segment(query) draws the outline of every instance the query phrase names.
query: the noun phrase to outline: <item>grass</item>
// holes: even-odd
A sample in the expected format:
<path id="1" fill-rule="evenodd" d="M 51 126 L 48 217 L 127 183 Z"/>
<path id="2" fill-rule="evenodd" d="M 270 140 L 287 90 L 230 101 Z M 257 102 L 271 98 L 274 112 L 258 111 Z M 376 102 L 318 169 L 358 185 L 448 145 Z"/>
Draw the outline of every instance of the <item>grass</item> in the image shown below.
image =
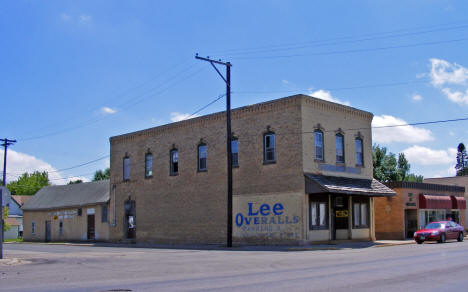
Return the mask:
<path id="1" fill-rule="evenodd" d="M 4 239 L 4 242 L 23 242 L 23 238 L 18 238 L 16 239 Z"/>

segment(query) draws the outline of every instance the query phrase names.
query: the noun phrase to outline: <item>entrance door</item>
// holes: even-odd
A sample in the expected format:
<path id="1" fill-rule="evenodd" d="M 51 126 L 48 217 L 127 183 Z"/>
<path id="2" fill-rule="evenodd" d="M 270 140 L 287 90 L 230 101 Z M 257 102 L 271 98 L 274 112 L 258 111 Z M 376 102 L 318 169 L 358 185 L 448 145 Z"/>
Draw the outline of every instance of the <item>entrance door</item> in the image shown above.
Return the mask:
<path id="1" fill-rule="evenodd" d="M 135 200 L 128 199 L 130 200 L 125 201 L 124 205 L 125 213 L 125 227 L 126 225 L 125 235 L 127 239 L 135 239 L 136 237 L 136 205 Z"/>
<path id="2" fill-rule="evenodd" d="M 50 242 L 51 240 L 51 221 L 47 220 L 46 222 L 45 220 L 45 242 Z"/>
<path id="3" fill-rule="evenodd" d="M 88 214 L 87 217 L 87 239 L 90 240 L 94 240 L 95 238 L 95 215 L 93 214 Z"/>
<path id="4" fill-rule="evenodd" d="M 344 196 L 333 196 L 332 199 L 332 225 L 331 223 L 332 240 L 338 240 L 349 239 L 348 224 L 349 211 L 348 206 L 348 197 Z"/>
<path id="5" fill-rule="evenodd" d="M 416 232 L 418 228 L 417 221 L 417 210 L 415 209 L 406 209 L 405 212 L 405 237 L 408 238 L 413 238 L 414 232 Z M 424 224 L 424 222 L 421 223 Z"/>

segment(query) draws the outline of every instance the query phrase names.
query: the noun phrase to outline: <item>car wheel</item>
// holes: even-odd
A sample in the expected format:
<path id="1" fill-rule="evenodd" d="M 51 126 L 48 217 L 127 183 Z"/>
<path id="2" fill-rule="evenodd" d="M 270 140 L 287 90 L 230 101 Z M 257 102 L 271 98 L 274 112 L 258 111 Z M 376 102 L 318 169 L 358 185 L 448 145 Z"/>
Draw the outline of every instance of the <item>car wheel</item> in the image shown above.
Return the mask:
<path id="1" fill-rule="evenodd" d="M 418 243 L 416 244 L 421 244 L 425 241 L 419 240 L 415 241 Z"/>
<path id="2" fill-rule="evenodd" d="M 446 239 L 446 236 L 443 232 L 440 236 L 440 238 L 438 242 L 441 243 L 445 243 Z"/>
<path id="3" fill-rule="evenodd" d="M 463 232 L 460 232 L 458 237 L 457 240 L 457 241 L 462 242 L 464 240 L 464 236 Z"/>

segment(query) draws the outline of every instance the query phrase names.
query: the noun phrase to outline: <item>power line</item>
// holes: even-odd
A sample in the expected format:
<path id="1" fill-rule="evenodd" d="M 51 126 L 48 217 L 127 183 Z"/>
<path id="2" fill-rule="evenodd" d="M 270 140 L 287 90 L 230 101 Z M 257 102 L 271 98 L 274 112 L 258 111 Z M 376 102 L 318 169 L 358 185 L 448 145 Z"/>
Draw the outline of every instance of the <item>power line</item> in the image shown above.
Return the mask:
<path id="1" fill-rule="evenodd" d="M 339 40 L 331 41 L 313 41 L 305 43 L 300 44 L 282 45 L 269 47 L 265 47 L 258 49 L 240 49 L 239 52 L 234 52 L 227 55 L 231 57 L 238 55 L 243 55 L 259 53 L 277 52 L 282 51 L 286 51 L 309 48 L 312 47 L 319 47 L 337 45 L 341 44 L 356 43 L 375 40 L 388 39 L 401 37 L 421 35 L 436 32 L 448 31 L 453 30 L 464 29 L 468 28 L 467 24 L 453 27 L 435 29 L 413 32 L 408 32 L 390 35 L 386 35 L 371 37 L 367 37 L 355 39 L 352 39 L 354 37 L 345 37 L 344 40 L 338 41 Z M 350 38 L 351 40 L 346 40 Z"/>
<path id="2" fill-rule="evenodd" d="M 232 59 L 239 60 L 265 59 L 289 58 L 294 57 L 310 56 L 331 55 L 343 54 L 356 53 L 376 51 L 381 51 L 394 49 L 427 46 L 442 44 L 449 43 L 453 43 L 460 42 L 468 40 L 468 38 L 461 38 L 459 39 L 446 40 L 438 41 L 426 42 L 404 45 L 399 45 L 382 47 L 362 49 L 355 49 L 336 51 L 319 52 L 311 53 L 296 54 L 286 55 L 260 56 L 256 57 L 244 57 L 234 58 Z"/>

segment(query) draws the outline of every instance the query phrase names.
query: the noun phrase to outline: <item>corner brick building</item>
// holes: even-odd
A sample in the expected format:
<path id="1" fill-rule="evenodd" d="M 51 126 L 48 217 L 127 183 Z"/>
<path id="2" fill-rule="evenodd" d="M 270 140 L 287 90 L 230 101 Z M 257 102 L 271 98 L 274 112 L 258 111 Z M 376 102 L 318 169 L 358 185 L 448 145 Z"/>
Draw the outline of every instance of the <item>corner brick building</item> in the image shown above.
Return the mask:
<path id="1" fill-rule="evenodd" d="M 297 95 L 239 108 L 232 110 L 233 154 L 233 243 L 276 244 L 292 244 L 345 239 L 374 239 L 373 197 L 378 196 L 394 196 L 394 192 L 372 178 L 372 166 L 371 113 L 303 95 Z M 226 242 L 227 192 L 225 113 L 221 112 L 118 136 L 110 137 L 111 169 L 110 188 L 110 240 L 178 244 L 190 243 L 221 244 Z"/>

